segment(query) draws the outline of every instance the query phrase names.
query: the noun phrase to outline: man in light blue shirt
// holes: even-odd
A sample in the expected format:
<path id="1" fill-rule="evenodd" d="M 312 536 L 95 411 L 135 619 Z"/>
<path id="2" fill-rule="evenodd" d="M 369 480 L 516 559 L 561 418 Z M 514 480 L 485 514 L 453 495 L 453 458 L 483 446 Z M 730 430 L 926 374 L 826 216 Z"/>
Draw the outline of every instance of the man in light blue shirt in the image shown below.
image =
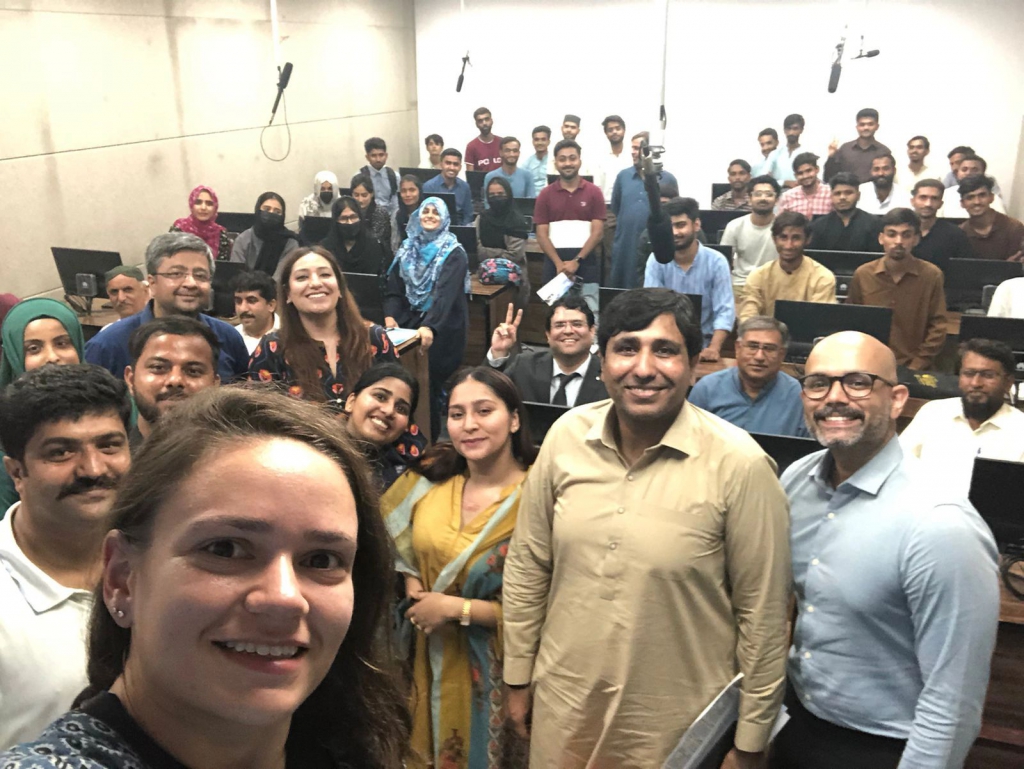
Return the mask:
<path id="1" fill-rule="evenodd" d="M 531 134 L 532 142 L 535 152 L 523 164 L 522 169 L 532 176 L 534 184 L 534 197 L 539 194 L 542 189 L 547 186 L 547 177 L 551 163 L 548 149 L 550 144 L 551 128 L 545 125 L 541 125 L 534 128 Z"/>
<path id="2" fill-rule="evenodd" d="M 375 201 L 378 207 L 390 213 L 398 207 L 398 181 L 394 170 L 386 166 L 388 155 L 385 141 L 378 137 L 372 137 L 363 143 L 368 165 L 361 168 L 360 172 L 370 177 L 373 184 Z"/>
<path id="3" fill-rule="evenodd" d="M 499 151 L 502 159 L 502 165 L 486 174 L 484 178 L 483 193 L 485 207 L 487 207 L 487 186 L 493 178 L 500 175 L 509 181 L 514 198 L 536 198 L 534 179 L 530 172 L 517 167 L 520 156 L 520 141 L 514 137 L 508 136 L 501 139 Z"/>
<path id="4" fill-rule="evenodd" d="M 736 347 L 736 365 L 703 377 L 693 388 L 688 396 L 689 402 L 749 432 L 800 437 L 808 437 L 800 395 L 800 384 L 792 376 L 780 371 L 789 341 L 787 325 L 771 317 L 753 316 L 739 325 Z"/>
<path id="5" fill-rule="evenodd" d="M 791 717 L 775 741 L 771 769 L 951 769 L 962 766 L 980 727 L 999 615 L 998 554 L 990 531 L 966 498 L 952 494 L 923 471 L 917 459 L 903 455 L 894 425 L 908 398 L 907 388 L 898 384 L 894 354 L 879 341 L 854 331 L 829 335 L 811 351 L 801 383 L 805 417 L 811 433 L 826 449 L 792 464 L 781 479 L 791 503 L 791 547 L 798 614 L 789 656 L 786 706 Z"/>
<path id="6" fill-rule="evenodd" d="M 731 284 L 731 275 L 728 263 L 722 254 L 701 244 L 695 237 L 700 226 L 698 202 L 691 198 L 677 197 L 665 204 L 664 212 L 671 219 L 675 251 L 674 260 L 666 264 L 659 263 L 653 254 L 648 258 L 643 287 L 665 287 L 680 293 L 701 294 L 701 325 L 704 338 L 704 349 L 699 357 L 703 361 L 716 361 L 720 359 L 721 348 L 732 329 L 735 321 L 735 302 Z"/>
<path id="7" fill-rule="evenodd" d="M 442 152 L 441 159 L 442 172 L 424 183 L 422 189 L 425 198 L 429 193 L 447 193 L 454 194 L 456 202 L 456 209 L 450 212 L 453 225 L 460 226 L 472 225 L 474 216 L 471 190 L 467 182 L 457 177 L 462 168 L 462 153 L 456 148 L 447 148 Z"/>
<path id="8" fill-rule="evenodd" d="M 777 131 L 773 128 L 764 128 L 757 137 L 761 150 L 761 157 L 751 161 L 751 178 L 763 175 L 770 175 L 779 180 L 781 173 L 778 163 L 778 152 L 779 140 Z"/>

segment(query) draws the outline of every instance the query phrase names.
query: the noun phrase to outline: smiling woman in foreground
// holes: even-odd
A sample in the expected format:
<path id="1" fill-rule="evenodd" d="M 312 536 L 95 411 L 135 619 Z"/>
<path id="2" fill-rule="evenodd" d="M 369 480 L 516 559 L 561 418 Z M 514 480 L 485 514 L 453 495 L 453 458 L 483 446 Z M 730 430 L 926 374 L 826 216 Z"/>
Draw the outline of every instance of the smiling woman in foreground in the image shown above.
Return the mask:
<path id="1" fill-rule="evenodd" d="M 371 767 L 396 769 L 402 765 L 407 728 L 402 698 L 388 667 L 382 621 L 387 612 L 391 570 L 390 547 L 365 463 L 330 415 L 313 406 L 273 393 L 214 387 L 181 405 L 172 423 L 161 422 L 134 461 L 115 506 L 114 527 L 104 545 L 104 574 L 96 596 L 89 637 L 88 689 L 80 707 L 49 725 L 37 742 L 19 746 L 0 756 L 0 765 L 16 769 L 61 765 L 102 768 L 245 766 L 253 769 Z"/>

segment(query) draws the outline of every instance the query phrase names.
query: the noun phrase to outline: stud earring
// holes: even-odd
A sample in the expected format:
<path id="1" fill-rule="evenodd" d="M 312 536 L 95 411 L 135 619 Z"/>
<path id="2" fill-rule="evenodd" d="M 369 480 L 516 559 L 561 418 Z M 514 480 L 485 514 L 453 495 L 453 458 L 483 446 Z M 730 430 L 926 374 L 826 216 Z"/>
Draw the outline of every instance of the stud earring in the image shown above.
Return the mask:
<path id="1" fill-rule="evenodd" d="M 123 619 L 125 615 L 124 611 L 118 608 L 115 612 L 116 616 L 120 619 Z"/>

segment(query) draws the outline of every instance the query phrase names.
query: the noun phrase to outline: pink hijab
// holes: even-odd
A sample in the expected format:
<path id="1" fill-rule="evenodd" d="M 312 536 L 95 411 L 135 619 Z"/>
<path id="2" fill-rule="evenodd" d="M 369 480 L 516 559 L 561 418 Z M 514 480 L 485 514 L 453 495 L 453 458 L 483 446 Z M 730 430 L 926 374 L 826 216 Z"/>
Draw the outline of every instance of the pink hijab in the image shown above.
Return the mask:
<path id="1" fill-rule="evenodd" d="M 173 227 L 183 232 L 193 234 L 205 241 L 210 248 L 215 260 L 218 256 L 220 245 L 220 235 L 226 230 L 223 226 L 216 224 L 216 218 L 219 207 L 219 201 L 214 191 L 209 187 L 201 185 L 193 189 L 189 196 L 190 216 L 175 220 Z M 214 212 L 210 220 L 202 222 L 195 218 L 191 210 L 195 203 L 198 195 L 203 192 L 207 192 L 213 200 Z"/>

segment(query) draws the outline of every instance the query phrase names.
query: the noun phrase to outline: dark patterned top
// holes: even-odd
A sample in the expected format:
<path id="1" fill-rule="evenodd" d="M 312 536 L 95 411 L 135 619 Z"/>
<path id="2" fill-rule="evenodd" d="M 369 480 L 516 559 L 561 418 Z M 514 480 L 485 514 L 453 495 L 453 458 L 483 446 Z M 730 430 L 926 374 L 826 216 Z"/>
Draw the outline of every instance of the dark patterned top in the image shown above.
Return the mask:
<path id="1" fill-rule="evenodd" d="M 288 363 L 277 331 L 264 336 L 254 350 L 249 362 L 248 379 L 254 382 L 276 382 L 281 384 L 290 395 L 299 398 L 304 397 L 303 389 L 298 383 L 294 373 Z M 319 372 L 328 404 L 333 410 L 341 411 L 347 394 L 340 359 L 337 365 L 337 374 L 333 374 L 327 362 L 325 346 L 319 344 L 324 353 L 324 363 Z M 371 353 L 375 362 L 396 362 L 398 358 L 397 351 L 386 334 L 384 328 L 378 325 L 370 325 L 369 332 Z"/>
<path id="2" fill-rule="evenodd" d="M 153 740 L 130 715 L 116 696 L 107 691 L 83 703 L 80 710 L 70 711 L 49 725 L 37 740 L 16 746 L 0 754 L 0 768 L 5 769 L 188 769 Z M 297 739 L 286 744 L 286 768 L 291 769 L 326 769 L 337 765 L 323 750 L 314 746 L 296 744 Z"/>

